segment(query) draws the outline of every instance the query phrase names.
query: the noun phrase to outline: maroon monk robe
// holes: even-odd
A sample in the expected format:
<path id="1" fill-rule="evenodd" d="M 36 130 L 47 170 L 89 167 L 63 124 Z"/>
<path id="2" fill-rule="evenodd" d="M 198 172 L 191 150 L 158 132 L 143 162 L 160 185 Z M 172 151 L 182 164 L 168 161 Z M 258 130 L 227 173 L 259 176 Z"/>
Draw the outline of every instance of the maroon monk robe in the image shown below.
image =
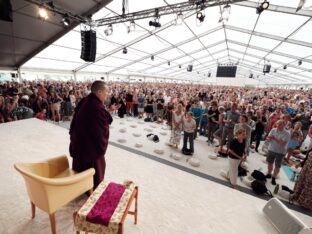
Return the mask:
<path id="1" fill-rule="evenodd" d="M 70 135 L 70 144 L 69 148 L 70 154 L 73 159 L 72 167 L 74 171 L 80 172 L 90 168 L 95 168 L 94 183 L 94 187 L 95 189 L 104 178 L 106 164 L 104 155 L 107 149 L 109 136 L 109 125 L 113 122 L 111 115 L 105 108 L 102 102 L 97 98 L 95 94 L 91 93 L 85 98 L 80 101 L 75 110 L 69 133 Z"/>

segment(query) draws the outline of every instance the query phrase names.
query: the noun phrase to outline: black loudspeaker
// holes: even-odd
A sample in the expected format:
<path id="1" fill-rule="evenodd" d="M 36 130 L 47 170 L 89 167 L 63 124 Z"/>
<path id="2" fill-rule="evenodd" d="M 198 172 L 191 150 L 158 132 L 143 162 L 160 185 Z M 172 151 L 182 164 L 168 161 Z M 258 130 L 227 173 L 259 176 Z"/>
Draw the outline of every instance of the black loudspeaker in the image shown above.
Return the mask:
<path id="1" fill-rule="evenodd" d="M 192 72 L 193 66 L 194 65 L 188 65 L 187 67 L 187 71 L 190 72 Z"/>
<path id="2" fill-rule="evenodd" d="M 96 32 L 92 30 L 87 30 L 89 31 L 81 31 L 81 54 L 80 58 L 87 62 L 94 62 L 96 57 Z"/>
<path id="3" fill-rule="evenodd" d="M 264 65 L 263 69 L 263 73 L 269 73 L 271 68 L 271 65 L 267 64 L 265 65 Z"/>
<path id="4" fill-rule="evenodd" d="M 0 20 L 8 21 L 9 22 L 13 22 L 12 6 L 10 0 L 0 0 Z"/>

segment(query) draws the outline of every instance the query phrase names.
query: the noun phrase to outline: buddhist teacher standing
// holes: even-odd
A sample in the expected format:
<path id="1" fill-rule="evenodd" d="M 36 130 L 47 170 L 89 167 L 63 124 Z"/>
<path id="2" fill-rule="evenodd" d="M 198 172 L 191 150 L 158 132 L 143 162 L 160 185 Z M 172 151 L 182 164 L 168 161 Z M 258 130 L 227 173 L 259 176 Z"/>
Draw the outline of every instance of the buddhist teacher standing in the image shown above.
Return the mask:
<path id="1" fill-rule="evenodd" d="M 95 189 L 104 178 L 106 165 L 105 158 L 105 154 L 107 149 L 109 137 L 109 126 L 113 120 L 109 112 L 115 111 L 119 107 L 113 104 L 107 112 L 104 103 L 108 96 L 109 92 L 108 88 L 103 81 L 94 81 L 91 87 L 91 93 L 80 101 L 75 110 L 69 133 L 70 135 L 70 144 L 69 148 L 70 154 L 73 159 L 72 167 L 74 171 L 79 172 L 92 168 L 95 168 L 94 183 L 94 187 Z"/>

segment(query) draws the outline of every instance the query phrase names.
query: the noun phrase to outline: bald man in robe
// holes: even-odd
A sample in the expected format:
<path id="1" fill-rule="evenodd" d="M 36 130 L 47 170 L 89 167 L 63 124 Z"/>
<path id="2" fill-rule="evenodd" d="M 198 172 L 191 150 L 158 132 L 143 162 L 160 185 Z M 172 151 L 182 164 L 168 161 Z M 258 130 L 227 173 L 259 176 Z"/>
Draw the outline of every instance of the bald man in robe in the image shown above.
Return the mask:
<path id="1" fill-rule="evenodd" d="M 69 148 L 70 154 L 73 159 L 72 167 L 74 171 L 81 172 L 90 168 L 95 168 L 94 183 L 94 189 L 98 186 L 104 178 L 106 165 L 105 158 L 105 154 L 107 149 L 109 137 L 109 126 L 113 120 L 110 113 L 120 107 L 116 105 L 112 105 L 109 110 L 106 110 L 104 103 L 107 99 L 109 90 L 104 81 L 95 81 L 91 87 L 91 93 L 86 97 L 81 100 L 75 110 L 69 133 L 70 135 L 70 144 Z"/>

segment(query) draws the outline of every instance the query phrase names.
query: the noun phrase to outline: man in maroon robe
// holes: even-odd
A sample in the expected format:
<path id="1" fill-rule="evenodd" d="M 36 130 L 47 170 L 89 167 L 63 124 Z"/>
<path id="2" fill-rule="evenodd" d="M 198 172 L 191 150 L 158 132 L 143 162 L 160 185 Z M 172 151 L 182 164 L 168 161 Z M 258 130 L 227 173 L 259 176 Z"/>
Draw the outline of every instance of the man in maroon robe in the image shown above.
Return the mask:
<path id="1" fill-rule="evenodd" d="M 108 96 L 108 88 L 103 81 L 95 81 L 91 87 L 91 92 L 88 96 L 81 100 L 75 110 L 69 133 L 70 135 L 70 144 L 69 148 L 70 154 L 73 159 L 72 167 L 74 171 L 79 172 L 92 168 L 95 168 L 94 183 L 94 187 L 95 189 L 104 178 L 105 170 L 106 166 L 105 157 L 104 157 L 107 149 L 109 136 L 109 126 L 113 120 L 109 112 L 119 108 L 115 105 L 111 106 L 109 111 L 106 110 L 104 103 Z"/>

